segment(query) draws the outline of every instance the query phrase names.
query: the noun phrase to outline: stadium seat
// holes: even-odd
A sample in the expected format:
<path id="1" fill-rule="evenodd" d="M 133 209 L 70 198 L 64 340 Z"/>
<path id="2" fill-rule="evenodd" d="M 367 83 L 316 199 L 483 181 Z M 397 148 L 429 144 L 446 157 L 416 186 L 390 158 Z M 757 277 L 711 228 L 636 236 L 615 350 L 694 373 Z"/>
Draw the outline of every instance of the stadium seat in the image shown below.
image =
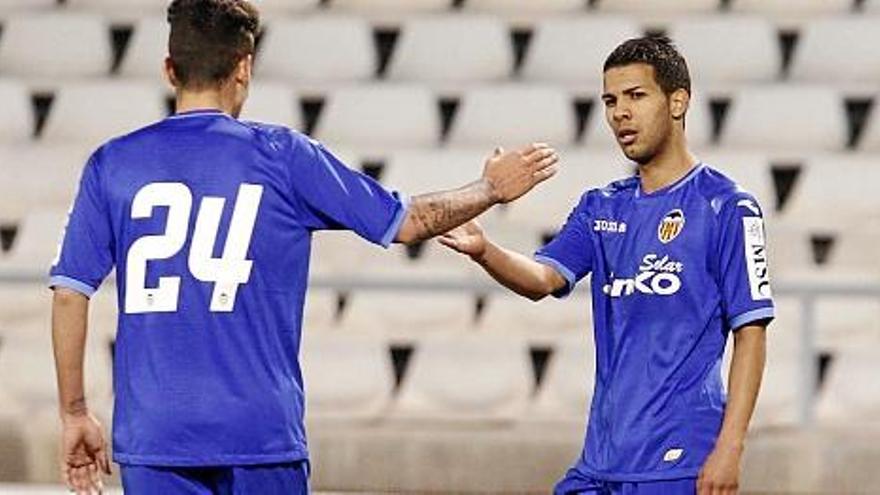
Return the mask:
<path id="1" fill-rule="evenodd" d="M 791 77 L 796 80 L 839 84 L 872 83 L 880 83 L 880 32 L 877 28 L 877 20 L 870 17 L 863 17 L 818 19 L 807 24 L 802 31 L 798 45 L 795 51 L 791 69 Z"/>
<path id="2" fill-rule="evenodd" d="M 261 21 L 265 19 L 272 19 L 292 15 L 308 13 L 319 8 L 322 0 L 258 0 L 254 2 L 260 13 Z"/>
<path id="3" fill-rule="evenodd" d="M 733 11 L 745 12 L 768 15 L 823 15 L 844 13 L 852 10 L 854 3 L 850 0 L 799 0 L 795 8 L 789 0 L 732 0 L 731 7 Z"/>
<path id="4" fill-rule="evenodd" d="M 875 153 L 873 160 L 877 163 L 880 163 L 880 158 L 876 158 L 880 155 L 880 112 L 873 112 L 867 123 L 859 143 L 859 151 L 870 152 Z"/>
<path id="5" fill-rule="evenodd" d="M 452 5 L 452 0 L 332 0 L 330 5 L 333 10 L 350 11 L 358 12 L 363 15 L 377 14 L 387 15 L 390 13 L 422 13 L 439 12 L 450 9 Z"/>
<path id="6" fill-rule="evenodd" d="M 34 119 L 29 92 L 26 86 L 18 81 L 10 79 L 1 79 L 0 84 L 0 130 L 0 140 L 5 143 L 12 143 L 26 141 L 30 139 L 33 133 L 34 125 Z"/>
<path id="7" fill-rule="evenodd" d="M 47 288 L 45 284 L 48 266 L 42 267 L 39 271 L 25 272 L 11 270 L 4 263 L 0 263 L 0 276 L 11 277 L 17 273 L 19 277 L 24 278 L 28 275 L 38 279 L 29 283 L 0 283 L 0 352 L 2 352 L 2 340 L 8 335 L 26 335 L 34 330 L 35 326 L 32 322 L 41 320 L 43 328 L 49 329 L 50 323 L 50 311 L 52 303 L 52 291 Z"/>
<path id="8" fill-rule="evenodd" d="M 8 271 L 25 272 L 32 271 L 44 275 L 52 263 L 58 252 L 58 248 L 67 219 L 67 214 L 65 210 L 33 210 L 21 221 L 18 232 L 10 251 L 6 257 L 0 259 L 0 266 Z M 70 187 L 76 187 L 72 183 Z"/>
<path id="9" fill-rule="evenodd" d="M 705 147 L 712 143 L 712 116 L 710 111 L 708 99 L 696 89 L 693 94 L 691 103 L 686 118 L 686 132 L 688 143 L 695 147 Z M 616 139 L 606 119 L 604 102 L 598 96 L 593 99 L 593 105 L 588 119 L 586 141 L 587 146 L 598 149 L 619 149 Z"/>
<path id="10" fill-rule="evenodd" d="M 414 149 L 397 151 L 390 156 L 385 166 L 382 182 L 385 186 L 412 196 L 432 191 L 457 188 L 479 179 L 482 175 L 485 160 L 491 155 L 491 149 L 487 147 L 480 148 L 453 148 L 441 150 L 432 150 Z"/>
<path id="11" fill-rule="evenodd" d="M 371 244 L 351 232 L 328 232 L 315 232 L 312 237 L 311 266 L 311 273 L 318 276 L 347 277 L 357 272 L 358 268 L 388 260 L 388 253 L 380 247 Z"/>
<path id="12" fill-rule="evenodd" d="M 144 83 L 101 81 L 103 82 L 65 84 L 58 92 L 40 139 L 45 143 L 81 142 L 96 146 L 109 139 L 123 135 L 151 124 L 165 117 L 163 94 L 156 86 Z"/>
<path id="13" fill-rule="evenodd" d="M 579 425 L 583 424 L 588 414 L 595 381 L 595 369 L 596 361 L 594 344 L 591 332 L 582 332 L 555 339 L 552 356 L 546 370 L 541 387 L 527 415 L 530 420 L 534 420 L 575 423 Z"/>
<path id="14" fill-rule="evenodd" d="M 552 18 L 541 20 L 536 23 L 533 37 L 522 68 L 522 77 L 529 81 L 543 81 L 559 83 L 591 94 L 600 91 L 602 83 L 602 68 L 607 57 L 618 44 L 629 38 L 638 36 L 640 32 L 638 24 L 629 18 L 604 16 L 603 17 L 569 18 Z"/>
<path id="15" fill-rule="evenodd" d="M 731 103 L 721 137 L 721 143 L 728 146 L 750 147 L 779 152 L 797 153 L 802 155 L 813 152 L 843 150 L 847 139 L 847 126 L 844 105 L 838 93 L 830 88 L 792 85 L 776 85 L 745 88 L 737 92 Z"/>
<path id="16" fill-rule="evenodd" d="M 877 364 L 880 358 L 877 345 L 867 347 L 855 348 L 837 353 L 831 365 L 827 380 L 817 403 L 817 418 L 821 423 L 838 425 L 869 424 L 877 425 L 880 415 L 880 383 L 877 379 Z"/>
<path id="17" fill-rule="evenodd" d="M 599 0 L 598 7 L 601 11 L 641 14 L 673 13 L 677 14 L 686 13 L 705 13 L 717 11 L 721 8 L 719 0 Z"/>
<path id="18" fill-rule="evenodd" d="M 0 46 L 0 73 L 34 79 L 38 83 L 51 85 L 57 83 L 57 78 L 94 77 L 108 75 L 112 59 L 109 30 L 104 18 L 95 15 L 51 12 L 52 13 L 24 14 L 11 17 L 4 22 L 3 37 Z"/>
<path id="19" fill-rule="evenodd" d="M 302 125 L 301 121 L 299 101 L 292 90 L 284 85 L 254 83 L 250 89 L 248 98 L 245 103 L 240 117 L 241 119 L 285 126 L 295 129 L 300 129 Z"/>
<path id="20" fill-rule="evenodd" d="M 522 341 L 509 336 L 467 335 L 441 335 L 420 339 L 414 352 L 397 401 L 391 415 L 392 420 L 487 423 L 510 422 L 521 416 L 527 405 L 534 383 L 530 368 L 528 348 Z"/>
<path id="21" fill-rule="evenodd" d="M 440 134 L 440 121 L 437 103 L 432 93 L 426 88 L 417 86 L 375 85 L 340 89 L 330 94 L 318 122 L 315 135 L 328 143 L 356 147 L 363 150 L 374 150 L 390 152 L 392 147 L 429 147 L 437 144 Z"/>
<path id="22" fill-rule="evenodd" d="M 584 193 L 590 189 L 601 188 L 614 181 L 633 175 L 635 168 L 621 153 L 611 150 L 598 152 L 580 149 L 571 148 L 559 150 L 561 166 L 556 176 L 538 186 L 534 191 L 508 206 L 505 220 L 518 227 L 539 229 L 541 233 L 552 233 L 561 227 Z"/>
<path id="23" fill-rule="evenodd" d="M 517 335 L 531 342 L 545 344 L 562 335 L 592 336 L 592 304 L 588 293 L 579 293 L 562 300 L 550 298 L 537 302 L 512 294 L 494 294 L 488 298 L 479 328 L 488 332 Z M 525 252 L 521 254 L 531 257 L 532 252 Z M 584 282 L 584 287 L 590 285 Z"/>
<path id="24" fill-rule="evenodd" d="M 862 5 L 862 10 L 866 13 L 873 15 L 880 13 L 880 0 L 865 0 Z"/>
<path id="25" fill-rule="evenodd" d="M 738 17 L 718 16 L 677 21 L 668 33 L 687 61 L 694 87 L 716 87 L 721 84 L 728 85 L 753 81 L 771 81 L 778 77 L 782 66 L 781 51 L 774 25 L 767 20 L 757 17 Z M 712 42 L 706 43 L 709 38 Z"/>
<path id="26" fill-rule="evenodd" d="M 377 420 L 385 413 L 390 401 L 394 387 L 394 375 L 387 342 L 374 336 L 354 335 L 342 332 L 322 332 L 306 331 L 303 336 L 300 354 L 308 411 L 307 415 L 310 423 L 317 421 L 364 421 Z"/>
<path id="27" fill-rule="evenodd" d="M 433 83 L 475 83 L 483 81 L 501 81 L 511 74 L 513 66 L 513 53 L 509 34 L 506 27 L 500 20 L 491 17 L 450 15 L 439 17 L 416 18 L 405 23 L 396 49 L 391 60 L 388 74 L 390 79 L 404 81 L 421 81 Z"/>
<path id="28" fill-rule="evenodd" d="M 308 290 L 303 310 L 302 328 L 303 332 L 320 332 L 327 331 L 337 326 L 339 313 L 339 297 L 335 291 L 323 288 L 319 288 L 312 285 Z"/>
<path id="29" fill-rule="evenodd" d="M 69 208 L 77 188 L 82 169 L 92 151 L 91 147 L 80 143 L 67 145 L 30 144 L 5 147 L 0 147 L 0 173 L 15 180 L 0 180 L 0 221 L 16 223 L 30 212 L 39 209 L 58 209 L 64 211 Z"/>
<path id="30" fill-rule="evenodd" d="M 363 19 L 352 17 L 320 16 L 278 20 L 268 24 L 256 62 L 256 77 L 274 79 L 299 85 L 314 85 L 325 90 L 325 84 L 352 81 L 362 81 L 370 79 L 376 70 L 376 58 L 370 26 Z"/>
<path id="31" fill-rule="evenodd" d="M 0 14 L 14 13 L 24 11 L 34 11 L 53 8 L 57 6 L 57 0 L 0 0 Z"/>
<path id="32" fill-rule="evenodd" d="M 877 166 L 877 160 L 869 155 L 818 155 L 807 161 L 784 209 L 779 219 L 787 224 L 820 233 L 831 231 L 880 231 L 880 198 L 874 191 L 874 185 L 880 181 L 880 170 Z"/>
<path id="33" fill-rule="evenodd" d="M 168 53 L 168 47 L 169 25 L 163 17 L 145 17 L 137 20 L 134 29 L 119 70 L 120 75 L 131 78 L 140 78 L 153 82 L 158 82 L 168 86 L 164 71 L 164 61 Z"/>
<path id="34" fill-rule="evenodd" d="M 575 110 L 572 100 L 566 92 L 554 87 L 537 85 L 526 86 L 512 85 L 479 87 L 466 92 L 452 126 L 448 140 L 449 144 L 459 146 L 502 146 L 513 149 L 535 141 L 544 141 L 559 147 L 573 143 L 575 136 Z"/>
<path id="35" fill-rule="evenodd" d="M 582 0 L 543 0 L 539 2 L 535 2 L 530 0 L 467 0 L 464 5 L 466 9 L 474 11 L 498 13 L 503 14 L 528 12 L 529 15 L 539 14 L 570 13 L 584 10 L 587 6 L 588 1 Z"/>
<path id="36" fill-rule="evenodd" d="M 473 328 L 476 310 L 476 295 L 463 291 L 414 291 L 408 290 L 382 291 L 360 290 L 350 294 L 348 304 L 343 317 L 342 326 L 351 332 L 380 334 L 406 341 L 418 338 L 428 333 L 441 333 L 461 335 L 469 329 Z"/>
<path id="37" fill-rule="evenodd" d="M 66 0 L 66 7 L 87 10 L 106 16 L 117 22 L 128 22 L 135 21 L 145 16 L 159 16 L 164 15 L 169 2 L 152 0 Z"/>

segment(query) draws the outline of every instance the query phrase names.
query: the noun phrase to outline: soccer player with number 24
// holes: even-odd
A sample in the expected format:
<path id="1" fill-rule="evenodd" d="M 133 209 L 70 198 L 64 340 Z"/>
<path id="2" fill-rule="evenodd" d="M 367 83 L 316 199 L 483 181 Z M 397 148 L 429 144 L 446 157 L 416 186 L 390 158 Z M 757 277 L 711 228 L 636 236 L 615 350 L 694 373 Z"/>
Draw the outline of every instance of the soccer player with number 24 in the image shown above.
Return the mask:
<path id="1" fill-rule="evenodd" d="M 458 189 L 406 198 L 345 166 L 321 144 L 287 128 L 237 120 L 249 88 L 259 15 L 247 0 L 173 0 L 168 9 L 170 33 L 166 71 L 177 92 L 177 114 L 105 144 L 87 162 L 50 283 L 54 289 L 53 332 L 62 419 L 62 471 L 68 486 L 81 495 L 101 490 L 101 472 L 110 473 L 108 450 L 102 428 L 88 407 L 83 391 L 83 366 L 89 298 L 115 265 L 120 313 L 115 351 L 113 457 L 120 465 L 124 490 L 131 494 L 183 494 L 250 493 L 262 495 L 308 493 L 308 455 L 303 421 L 304 395 L 298 356 L 312 231 L 349 229 L 368 241 L 387 247 L 391 242 L 414 243 L 446 232 L 496 205 L 516 199 L 556 173 L 557 154 L 547 145 L 537 144 L 506 153 L 499 149 L 486 161 L 481 178 Z"/>
<path id="2" fill-rule="evenodd" d="M 628 40 L 611 53 L 604 66 L 604 115 L 625 156 L 638 164 L 638 175 L 584 193 L 557 237 L 530 259 L 492 243 L 474 221 L 440 238 L 441 243 L 470 256 L 501 284 L 530 299 L 568 295 L 578 281 L 591 273 L 594 334 L 597 359 L 595 387 L 583 454 L 556 487 L 557 495 L 726 495 L 736 493 L 746 432 L 757 397 L 765 360 L 765 328 L 774 315 L 768 272 L 762 214 L 756 200 L 724 175 L 696 159 L 687 149 L 684 124 L 692 90 L 686 62 L 667 38 L 648 37 Z M 722 388 L 721 362 L 728 333 L 735 335 L 727 398 Z"/>

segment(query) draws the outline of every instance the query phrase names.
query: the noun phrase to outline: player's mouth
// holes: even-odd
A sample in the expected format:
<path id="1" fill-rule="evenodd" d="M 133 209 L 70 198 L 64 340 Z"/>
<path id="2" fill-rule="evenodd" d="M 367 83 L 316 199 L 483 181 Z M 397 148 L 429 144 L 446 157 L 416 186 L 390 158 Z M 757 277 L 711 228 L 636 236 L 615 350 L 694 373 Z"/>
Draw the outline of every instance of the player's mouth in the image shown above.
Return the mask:
<path id="1" fill-rule="evenodd" d="M 617 131 L 617 138 L 619 143 L 624 146 L 627 146 L 632 144 L 636 141 L 638 133 L 636 130 L 630 129 L 622 129 Z"/>

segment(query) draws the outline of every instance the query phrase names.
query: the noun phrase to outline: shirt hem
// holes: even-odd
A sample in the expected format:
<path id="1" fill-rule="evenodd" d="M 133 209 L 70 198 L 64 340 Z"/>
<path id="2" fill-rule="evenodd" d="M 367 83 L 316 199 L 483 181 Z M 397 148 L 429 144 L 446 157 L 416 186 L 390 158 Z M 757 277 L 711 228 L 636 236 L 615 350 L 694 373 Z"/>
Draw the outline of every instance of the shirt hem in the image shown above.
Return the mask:
<path id="1" fill-rule="evenodd" d="M 61 287 L 73 290 L 82 294 L 88 298 L 91 298 L 97 290 L 90 285 L 70 277 L 59 275 L 54 275 L 49 278 L 48 285 L 51 288 Z"/>
<path id="2" fill-rule="evenodd" d="M 306 449 L 295 449 L 287 452 L 274 454 L 243 454 L 196 456 L 178 456 L 155 454 L 136 454 L 114 453 L 113 457 L 114 461 L 120 464 L 135 465 L 164 466 L 213 466 L 236 465 L 251 465 L 295 462 L 308 459 L 308 453 Z"/>
<path id="3" fill-rule="evenodd" d="M 560 262 L 553 258 L 543 254 L 534 254 L 534 260 L 538 262 L 549 266 L 555 269 L 566 281 L 566 286 L 552 294 L 555 298 L 563 298 L 569 295 L 574 289 L 576 282 L 576 278 L 573 272 Z"/>
<path id="4" fill-rule="evenodd" d="M 700 471 L 700 467 L 677 468 L 673 469 L 640 473 L 626 473 L 604 472 L 593 470 L 582 466 L 578 469 L 588 476 L 601 481 L 618 482 L 626 482 L 628 483 L 639 482 L 669 481 L 673 480 L 697 478 Z"/>
<path id="5" fill-rule="evenodd" d="M 385 248 L 388 248 L 397 236 L 406 218 L 409 207 L 410 199 L 406 196 L 400 195 L 400 202 L 401 206 L 389 225 L 380 241 L 380 245 Z"/>
<path id="6" fill-rule="evenodd" d="M 729 320 L 729 325 L 731 329 L 735 330 L 755 321 L 767 319 L 773 319 L 775 316 L 775 311 L 773 307 L 765 307 L 745 312 L 735 316 Z"/>

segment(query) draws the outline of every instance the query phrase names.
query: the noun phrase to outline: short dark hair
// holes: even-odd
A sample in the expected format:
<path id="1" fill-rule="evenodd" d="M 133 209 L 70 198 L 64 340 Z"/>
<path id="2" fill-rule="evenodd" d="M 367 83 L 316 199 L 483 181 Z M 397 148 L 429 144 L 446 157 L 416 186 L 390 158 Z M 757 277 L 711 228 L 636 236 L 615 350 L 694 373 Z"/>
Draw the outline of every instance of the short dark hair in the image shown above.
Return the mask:
<path id="1" fill-rule="evenodd" d="M 667 95 L 679 89 L 683 89 L 691 94 L 691 84 L 689 72 L 685 59 L 678 51 L 671 40 L 665 36 L 647 36 L 628 40 L 619 45 L 607 58 L 604 65 L 603 72 L 612 68 L 641 63 L 653 66 L 656 81 Z"/>
<path id="2" fill-rule="evenodd" d="M 167 15 L 170 31 L 168 46 L 170 59 L 176 76 L 181 85 L 195 88 L 216 85 L 230 76 L 236 65 L 243 57 L 254 53 L 257 33 L 259 29 L 259 12 L 248 0 L 173 0 L 168 8 Z"/>

